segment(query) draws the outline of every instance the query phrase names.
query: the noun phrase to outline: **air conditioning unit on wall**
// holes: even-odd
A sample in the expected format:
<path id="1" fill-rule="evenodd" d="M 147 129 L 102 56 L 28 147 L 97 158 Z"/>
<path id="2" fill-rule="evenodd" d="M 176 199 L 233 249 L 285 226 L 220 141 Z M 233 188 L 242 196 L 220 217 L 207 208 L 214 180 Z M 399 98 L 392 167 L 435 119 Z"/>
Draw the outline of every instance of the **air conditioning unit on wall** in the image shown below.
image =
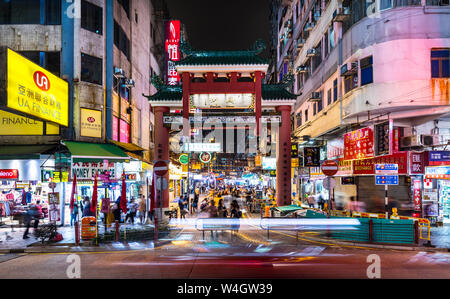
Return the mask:
<path id="1" fill-rule="evenodd" d="M 440 135 L 423 135 L 422 133 L 421 137 L 421 141 L 424 146 L 430 146 L 439 145 L 440 143 Z"/>
<path id="2" fill-rule="evenodd" d="M 400 148 L 423 147 L 437 145 L 439 145 L 439 135 L 427 135 L 421 134 L 423 135 L 414 135 L 402 137 L 400 140 Z"/>

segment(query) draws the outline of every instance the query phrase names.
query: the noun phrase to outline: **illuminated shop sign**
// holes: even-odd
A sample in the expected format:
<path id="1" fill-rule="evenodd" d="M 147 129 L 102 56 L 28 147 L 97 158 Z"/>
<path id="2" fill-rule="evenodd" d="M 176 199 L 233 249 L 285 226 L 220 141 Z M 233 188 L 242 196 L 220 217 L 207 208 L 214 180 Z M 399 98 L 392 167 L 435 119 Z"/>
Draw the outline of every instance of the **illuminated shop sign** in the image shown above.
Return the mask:
<path id="1" fill-rule="evenodd" d="M 180 81 L 180 77 L 175 67 L 175 61 L 180 61 L 180 48 L 179 50 L 180 42 L 180 20 L 171 20 L 166 22 L 166 31 L 165 44 L 166 58 L 167 74 L 166 72 L 167 78 L 167 84 L 172 85 L 177 85 Z"/>
<path id="2" fill-rule="evenodd" d="M 18 179 L 18 170 L 16 169 L 0 169 L 0 179 Z"/>
<path id="3" fill-rule="evenodd" d="M 6 92 L 6 103 L 2 103 L 2 106 L 45 120 L 59 124 L 59 125 L 68 126 L 68 83 L 43 68 L 11 50 L 7 49 Z"/>

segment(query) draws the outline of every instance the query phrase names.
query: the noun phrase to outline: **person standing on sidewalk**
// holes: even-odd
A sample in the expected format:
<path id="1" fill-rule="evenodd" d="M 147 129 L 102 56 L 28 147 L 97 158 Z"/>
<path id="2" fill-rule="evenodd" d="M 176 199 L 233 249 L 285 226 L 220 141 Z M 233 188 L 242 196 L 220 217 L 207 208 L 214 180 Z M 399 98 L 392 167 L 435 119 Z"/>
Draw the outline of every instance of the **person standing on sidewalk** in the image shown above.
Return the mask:
<path id="1" fill-rule="evenodd" d="M 143 224 L 144 224 L 145 219 L 146 205 L 145 195 L 141 195 L 141 199 L 139 203 L 138 215 L 140 219 L 140 223 Z"/>

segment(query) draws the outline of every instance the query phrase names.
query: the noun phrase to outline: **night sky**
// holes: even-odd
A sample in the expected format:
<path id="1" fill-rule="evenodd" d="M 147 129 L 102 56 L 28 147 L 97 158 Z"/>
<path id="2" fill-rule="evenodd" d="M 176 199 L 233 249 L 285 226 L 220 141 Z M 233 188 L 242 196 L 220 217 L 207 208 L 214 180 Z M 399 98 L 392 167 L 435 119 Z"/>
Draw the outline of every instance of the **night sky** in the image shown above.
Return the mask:
<path id="1" fill-rule="evenodd" d="M 270 22 L 269 18 L 270 12 L 269 0 L 166 0 L 171 18 L 178 19 L 185 24 L 189 42 L 193 50 L 245 50 L 250 48 L 259 37 L 265 41 L 266 49 L 259 55 L 264 58 L 269 58 L 269 52 Z"/>

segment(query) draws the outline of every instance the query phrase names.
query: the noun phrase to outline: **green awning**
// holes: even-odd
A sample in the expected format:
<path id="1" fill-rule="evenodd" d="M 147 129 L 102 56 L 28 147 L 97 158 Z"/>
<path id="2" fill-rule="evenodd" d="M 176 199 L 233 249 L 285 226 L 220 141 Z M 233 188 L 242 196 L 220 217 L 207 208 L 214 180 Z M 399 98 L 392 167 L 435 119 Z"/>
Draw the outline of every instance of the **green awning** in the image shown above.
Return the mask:
<path id="1" fill-rule="evenodd" d="M 64 141 L 63 144 L 67 147 L 70 152 L 72 156 L 72 162 L 102 162 L 107 159 L 110 162 L 129 162 L 130 158 L 126 153 L 117 146 L 112 144 L 108 144 L 90 143 L 82 142 Z"/>
<path id="2" fill-rule="evenodd" d="M 40 159 L 40 154 L 44 154 L 48 151 L 52 150 L 54 148 L 58 145 L 0 145 L 0 160 L 9 160 L 26 159 L 24 160 L 33 159 Z"/>

